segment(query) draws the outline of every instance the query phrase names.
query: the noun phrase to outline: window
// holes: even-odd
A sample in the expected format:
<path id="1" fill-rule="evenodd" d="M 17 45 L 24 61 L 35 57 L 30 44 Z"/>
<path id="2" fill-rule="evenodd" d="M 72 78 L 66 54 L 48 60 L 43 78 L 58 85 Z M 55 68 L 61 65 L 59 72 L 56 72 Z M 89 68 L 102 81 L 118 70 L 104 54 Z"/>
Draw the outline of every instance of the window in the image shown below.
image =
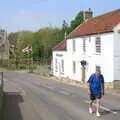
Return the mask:
<path id="1" fill-rule="evenodd" d="M 89 44 L 91 41 L 91 37 L 89 35 Z"/>
<path id="2" fill-rule="evenodd" d="M 61 72 L 64 73 L 64 60 L 61 60 Z"/>
<path id="3" fill-rule="evenodd" d="M 55 59 L 55 71 L 58 72 L 58 61 L 59 60 Z"/>
<path id="4" fill-rule="evenodd" d="M 101 71 L 101 67 L 98 65 L 97 64 L 95 69 Z"/>
<path id="5" fill-rule="evenodd" d="M 86 52 L 86 39 L 83 39 L 83 52 Z"/>
<path id="6" fill-rule="evenodd" d="M 73 41 L 73 52 L 75 52 L 76 48 L 76 44 L 74 39 Z"/>
<path id="7" fill-rule="evenodd" d="M 73 72 L 75 75 L 76 71 L 76 63 L 77 62 L 73 61 Z"/>
<path id="8" fill-rule="evenodd" d="M 96 53 L 101 53 L 101 41 L 100 37 L 96 37 L 95 45 L 96 49 Z"/>

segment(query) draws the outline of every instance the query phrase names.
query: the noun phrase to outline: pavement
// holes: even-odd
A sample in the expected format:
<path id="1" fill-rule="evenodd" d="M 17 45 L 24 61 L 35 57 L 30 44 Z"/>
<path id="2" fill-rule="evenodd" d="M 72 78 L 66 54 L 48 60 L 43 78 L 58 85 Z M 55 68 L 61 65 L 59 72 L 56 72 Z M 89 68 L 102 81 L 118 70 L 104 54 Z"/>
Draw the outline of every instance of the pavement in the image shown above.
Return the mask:
<path id="1" fill-rule="evenodd" d="M 4 70 L 4 74 L 5 86 L 4 85 L 5 96 L 3 116 L 2 120 L 119 120 L 120 116 L 120 97 L 118 96 L 107 94 L 103 97 L 103 102 L 101 106 L 101 112 L 102 116 L 99 118 L 96 117 L 95 114 L 91 115 L 88 112 L 88 105 L 89 99 L 87 94 L 87 90 L 82 88 L 78 86 L 74 86 L 65 84 L 55 81 L 53 81 L 41 78 L 40 77 L 39 75 L 35 75 L 22 72 L 8 71 Z"/>
<path id="2" fill-rule="evenodd" d="M 87 88 L 87 84 L 86 83 L 82 83 L 78 81 L 73 80 L 66 78 L 61 78 L 53 76 L 48 76 L 40 75 L 40 78 L 43 79 L 52 80 L 62 83 L 75 86 L 77 87 L 81 87 L 86 89 Z M 120 90 L 118 89 L 116 90 L 109 85 L 108 85 L 106 86 L 105 87 L 105 93 L 118 96 L 120 97 Z M 34 73 L 33 72 L 33 74 L 34 74 Z"/>

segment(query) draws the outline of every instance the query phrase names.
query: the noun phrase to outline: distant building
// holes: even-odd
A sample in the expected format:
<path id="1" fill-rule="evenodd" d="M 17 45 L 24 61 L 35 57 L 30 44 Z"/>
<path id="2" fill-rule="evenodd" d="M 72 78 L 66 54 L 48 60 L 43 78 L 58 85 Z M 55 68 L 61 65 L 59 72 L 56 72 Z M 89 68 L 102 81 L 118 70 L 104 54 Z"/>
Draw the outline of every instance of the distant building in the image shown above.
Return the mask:
<path id="1" fill-rule="evenodd" d="M 9 59 L 9 45 L 10 47 L 9 42 L 7 38 L 7 34 L 5 30 L 4 29 L 0 29 L 0 60 Z"/>

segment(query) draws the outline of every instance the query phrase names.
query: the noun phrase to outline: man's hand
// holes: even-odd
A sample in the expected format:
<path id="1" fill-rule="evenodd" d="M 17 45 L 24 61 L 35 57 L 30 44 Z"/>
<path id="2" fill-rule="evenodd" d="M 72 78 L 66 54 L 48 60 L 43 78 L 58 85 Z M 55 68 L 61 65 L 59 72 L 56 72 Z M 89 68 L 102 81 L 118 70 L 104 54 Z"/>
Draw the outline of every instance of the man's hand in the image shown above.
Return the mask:
<path id="1" fill-rule="evenodd" d="M 102 86 L 102 94 L 104 97 L 104 84 L 102 84 L 101 88 Z"/>

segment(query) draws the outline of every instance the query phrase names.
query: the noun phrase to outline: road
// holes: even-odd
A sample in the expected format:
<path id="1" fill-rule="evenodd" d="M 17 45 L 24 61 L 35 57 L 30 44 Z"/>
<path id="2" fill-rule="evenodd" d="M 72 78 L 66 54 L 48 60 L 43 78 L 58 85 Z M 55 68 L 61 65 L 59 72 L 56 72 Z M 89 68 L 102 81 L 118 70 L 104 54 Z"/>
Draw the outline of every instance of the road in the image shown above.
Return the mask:
<path id="1" fill-rule="evenodd" d="M 88 112 L 88 97 L 87 92 L 86 90 L 82 88 L 60 83 L 55 81 L 50 80 L 46 80 L 40 79 L 40 76 L 30 74 L 26 73 L 17 72 L 9 71 L 4 71 L 4 80 L 11 84 L 15 86 L 17 90 L 10 91 L 8 92 L 7 90 L 5 97 L 4 116 L 4 120 L 119 120 L 120 118 L 120 97 L 111 95 L 108 95 L 108 94 L 104 96 L 104 101 L 101 107 L 101 112 L 102 116 L 99 118 L 96 117 L 95 114 L 91 115 Z"/>

